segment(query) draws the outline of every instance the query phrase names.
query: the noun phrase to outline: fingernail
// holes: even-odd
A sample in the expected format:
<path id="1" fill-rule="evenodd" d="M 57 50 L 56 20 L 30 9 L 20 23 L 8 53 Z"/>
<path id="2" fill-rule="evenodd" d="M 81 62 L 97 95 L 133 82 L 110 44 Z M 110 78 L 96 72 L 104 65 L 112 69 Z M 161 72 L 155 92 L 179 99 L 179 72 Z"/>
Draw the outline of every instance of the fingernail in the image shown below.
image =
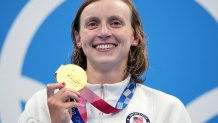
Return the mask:
<path id="1" fill-rule="evenodd" d="M 63 87 L 64 86 L 67 85 L 63 82 L 61 83 Z"/>
<path id="2" fill-rule="evenodd" d="M 64 88 L 65 87 L 65 83 L 63 82 L 62 81 L 60 89 Z"/>

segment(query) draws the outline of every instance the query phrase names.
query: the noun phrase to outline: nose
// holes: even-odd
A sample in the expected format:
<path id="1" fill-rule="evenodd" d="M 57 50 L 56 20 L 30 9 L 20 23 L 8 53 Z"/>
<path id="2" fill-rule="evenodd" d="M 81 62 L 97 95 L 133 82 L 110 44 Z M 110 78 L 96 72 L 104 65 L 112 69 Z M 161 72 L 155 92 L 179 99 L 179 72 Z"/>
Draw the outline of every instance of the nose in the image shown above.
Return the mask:
<path id="1" fill-rule="evenodd" d="M 99 34 L 99 37 L 103 39 L 104 40 L 110 37 L 111 35 L 110 29 L 109 29 L 107 24 L 105 23 L 104 22 L 101 26 Z"/>

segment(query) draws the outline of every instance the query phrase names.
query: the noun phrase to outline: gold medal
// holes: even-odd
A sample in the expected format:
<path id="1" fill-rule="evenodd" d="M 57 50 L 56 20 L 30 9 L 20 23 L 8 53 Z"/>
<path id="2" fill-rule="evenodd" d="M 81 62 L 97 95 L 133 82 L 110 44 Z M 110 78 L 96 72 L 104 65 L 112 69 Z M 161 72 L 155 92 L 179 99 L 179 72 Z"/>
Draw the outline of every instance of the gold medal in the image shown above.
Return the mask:
<path id="1" fill-rule="evenodd" d="M 57 71 L 56 72 L 56 78 L 58 83 L 64 82 L 66 84 L 65 87 L 65 88 L 72 89 L 78 91 L 85 87 L 87 83 L 87 76 L 85 71 L 79 66 L 72 64 L 69 64 L 65 65 L 61 65 Z"/>

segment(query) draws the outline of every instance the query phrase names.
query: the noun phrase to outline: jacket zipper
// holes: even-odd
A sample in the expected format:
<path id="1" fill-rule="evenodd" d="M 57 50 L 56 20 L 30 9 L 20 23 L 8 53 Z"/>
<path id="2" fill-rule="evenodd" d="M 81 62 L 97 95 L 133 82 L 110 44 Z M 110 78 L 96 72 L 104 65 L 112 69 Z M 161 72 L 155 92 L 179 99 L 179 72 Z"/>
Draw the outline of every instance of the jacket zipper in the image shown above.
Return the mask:
<path id="1" fill-rule="evenodd" d="M 101 98 L 104 99 L 104 86 L 102 84 L 100 87 Z M 99 122 L 99 123 L 103 123 L 103 112 L 99 111 L 99 119 L 100 117 Z"/>

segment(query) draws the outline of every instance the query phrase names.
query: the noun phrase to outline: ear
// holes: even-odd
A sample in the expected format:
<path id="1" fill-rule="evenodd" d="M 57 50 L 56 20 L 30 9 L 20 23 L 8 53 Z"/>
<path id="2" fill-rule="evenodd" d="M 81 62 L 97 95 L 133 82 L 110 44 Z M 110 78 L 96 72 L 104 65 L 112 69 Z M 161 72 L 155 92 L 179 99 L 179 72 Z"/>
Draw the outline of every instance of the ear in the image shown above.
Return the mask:
<path id="1" fill-rule="evenodd" d="M 131 46 L 132 45 L 133 46 L 137 46 L 139 44 L 139 40 L 138 36 L 134 36 L 132 42 Z"/>
<path id="2" fill-rule="evenodd" d="M 80 39 L 80 37 L 79 32 L 76 31 L 74 32 L 75 38 L 76 41 L 75 41 L 77 45 L 78 48 L 81 48 L 82 46 Z"/>

